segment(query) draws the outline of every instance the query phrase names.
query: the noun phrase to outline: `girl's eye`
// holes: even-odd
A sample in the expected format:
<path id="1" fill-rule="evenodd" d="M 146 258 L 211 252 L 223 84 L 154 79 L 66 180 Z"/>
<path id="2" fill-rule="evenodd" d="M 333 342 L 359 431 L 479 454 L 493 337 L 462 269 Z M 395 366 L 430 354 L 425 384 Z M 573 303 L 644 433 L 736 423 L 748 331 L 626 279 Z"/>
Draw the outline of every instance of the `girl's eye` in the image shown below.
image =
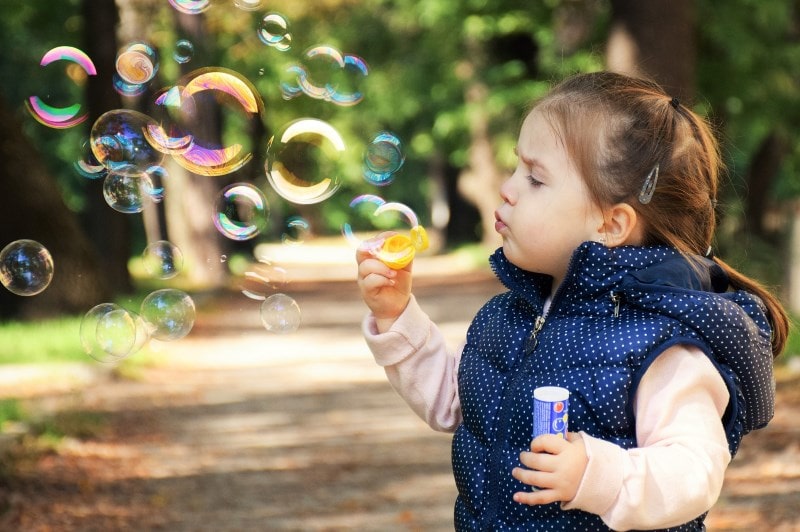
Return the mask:
<path id="1" fill-rule="evenodd" d="M 530 184 L 535 187 L 541 186 L 543 183 L 537 179 L 537 178 L 532 175 L 528 175 L 527 178 Z"/>

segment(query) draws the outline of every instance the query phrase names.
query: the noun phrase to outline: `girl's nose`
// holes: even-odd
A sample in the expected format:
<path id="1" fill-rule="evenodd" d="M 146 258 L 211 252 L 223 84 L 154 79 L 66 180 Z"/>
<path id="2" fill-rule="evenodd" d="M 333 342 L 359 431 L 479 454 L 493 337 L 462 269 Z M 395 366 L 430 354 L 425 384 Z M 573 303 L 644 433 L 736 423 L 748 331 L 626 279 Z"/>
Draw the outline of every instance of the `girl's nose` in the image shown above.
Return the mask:
<path id="1" fill-rule="evenodd" d="M 501 185 L 499 190 L 501 199 L 507 203 L 513 203 L 513 197 L 512 176 L 509 176 Z"/>

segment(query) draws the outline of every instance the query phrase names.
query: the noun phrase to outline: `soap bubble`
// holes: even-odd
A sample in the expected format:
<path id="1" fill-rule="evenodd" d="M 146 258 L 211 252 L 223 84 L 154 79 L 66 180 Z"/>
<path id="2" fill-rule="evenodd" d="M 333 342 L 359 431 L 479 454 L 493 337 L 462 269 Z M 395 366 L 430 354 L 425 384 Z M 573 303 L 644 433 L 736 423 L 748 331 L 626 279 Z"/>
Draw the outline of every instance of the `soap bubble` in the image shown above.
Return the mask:
<path id="1" fill-rule="evenodd" d="M 368 233 L 372 233 L 373 237 L 363 240 L 356 235 L 350 221 L 342 224 L 342 233 L 354 248 L 361 248 L 365 246 L 381 260 L 387 263 L 400 263 L 409 261 L 413 256 L 421 242 L 417 242 L 419 235 L 417 228 L 419 224 L 417 216 L 410 207 L 398 202 L 387 202 L 378 196 L 372 195 L 362 195 L 353 199 L 350 204 L 352 212 L 351 221 L 356 223 Z M 405 237 L 405 229 L 411 229 L 410 237 L 404 238 L 398 236 L 387 240 L 376 238 L 377 234 L 386 231 L 394 231 Z M 427 248 L 427 238 L 423 246 Z"/>
<path id="2" fill-rule="evenodd" d="M 138 314 L 127 310 L 114 303 L 101 303 L 89 310 L 82 318 L 79 331 L 81 344 L 85 352 L 96 361 L 103 363 L 114 363 L 131 354 L 138 352 L 149 340 L 149 334 L 146 324 Z"/>
<path id="3" fill-rule="evenodd" d="M 298 89 L 310 97 L 331 102 L 341 106 L 353 106 L 363 100 L 363 92 L 359 90 L 360 84 L 369 72 L 368 64 L 361 58 L 351 54 L 344 54 L 334 47 L 327 45 L 318 45 L 307 50 L 302 65 L 294 65 L 286 71 L 292 78 L 291 82 L 282 83 L 282 90 L 284 97 L 288 99 L 295 96 Z"/>
<path id="4" fill-rule="evenodd" d="M 25 102 L 27 109 L 36 120 L 42 124 L 54 128 L 61 129 L 68 128 L 83 122 L 88 117 L 88 113 L 81 114 L 81 105 L 77 103 L 64 107 L 57 107 L 49 105 L 37 96 L 31 96 Z M 65 60 L 77 65 L 88 75 L 96 75 L 96 68 L 92 61 L 82 50 L 69 46 L 58 46 L 45 53 L 40 62 L 40 66 L 46 66 L 56 61 Z"/>
<path id="5" fill-rule="evenodd" d="M 149 244 L 145 249 L 142 256 L 142 260 L 143 266 L 148 275 L 160 279 L 169 279 L 174 277 L 181 272 L 183 265 L 183 255 L 179 248 L 170 242 L 165 240 L 159 240 Z"/>
<path id="6" fill-rule="evenodd" d="M 140 84 L 131 83 L 122 78 L 116 71 L 112 77 L 112 87 L 122 96 L 128 98 L 133 98 L 142 95 L 147 90 L 148 86 L 146 83 Z"/>
<path id="7" fill-rule="evenodd" d="M 0 252 L 0 281 L 6 289 L 19 296 L 32 296 L 40 293 L 48 287 L 53 278 L 54 266 L 50 253 L 41 243 L 27 239 L 21 239 L 6 245 Z"/>
<path id="8" fill-rule="evenodd" d="M 90 141 L 86 138 L 81 145 L 81 158 L 73 163 L 73 166 L 79 175 L 87 179 L 99 179 L 105 177 L 107 173 L 106 167 L 99 163 L 91 150 Z"/>
<path id="9" fill-rule="evenodd" d="M 234 102 L 238 105 L 232 107 L 242 110 L 251 119 L 259 117 L 263 113 L 264 105 L 258 92 L 251 82 L 235 71 L 218 67 L 199 69 L 182 78 L 178 86 L 183 88 L 167 91 L 156 100 L 157 104 L 167 106 L 179 124 L 178 130 L 186 132 L 186 123 L 196 122 L 202 118 L 197 116 L 197 107 L 196 98 L 214 97 L 218 104 L 227 108 Z M 188 170 L 199 175 L 216 176 L 227 174 L 239 169 L 252 159 L 252 155 L 240 143 L 234 143 L 228 146 L 217 146 L 205 145 L 198 141 L 196 134 L 194 140 L 187 150 L 172 154 L 175 161 Z"/>
<path id="10" fill-rule="evenodd" d="M 136 175 L 126 175 L 115 173 L 109 173 L 104 180 L 103 185 L 103 195 L 107 204 L 115 210 L 122 213 L 129 214 L 142 212 L 144 208 L 144 200 L 151 195 L 154 188 L 151 180 L 146 172 Z"/>
<path id="11" fill-rule="evenodd" d="M 193 15 L 199 14 L 207 10 L 210 6 L 210 0 L 169 0 L 169 4 L 178 11 L 186 14 Z"/>
<path id="12" fill-rule="evenodd" d="M 392 133 L 384 131 L 375 136 L 367 147 L 364 157 L 363 174 L 368 182 L 378 186 L 384 186 L 390 184 L 394 177 L 394 173 L 398 171 L 403 164 L 405 158 L 399 138 Z"/>
<path id="13" fill-rule="evenodd" d="M 297 330 L 301 321 L 301 314 L 299 306 L 295 300 L 286 294 L 278 293 L 270 296 L 263 301 L 260 308 L 260 316 L 263 324 L 267 331 L 281 334 L 293 332 Z"/>
<path id="14" fill-rule="evenodd" d="M 302 244 L 310 232 L 310 223 L 301 216 L 292 216 L 287 219 L 284 225 L 284 230 L 281 237 L 282 242 L 286 244 L 295 245 Z"/>
<path id="15" fill-rule="evenodd" d="M 262 0 L 234 0 L 234 6 L 244 11 L 254 11 L 259 9 L 262 4 Z"/>
<path id="16" fill-rule="evenodd" d="M 269 141 L 266 166 L 267 179 L 277 193 L 289 201 L 299 204 L 312 204 L 321 202 L 333 195 L 339 187 L 340 172 L 339 159 L 345 148 L 344 140 L 336 129 L 328 123 L 314 118 L 303 118 L 292 122 Z"/>
<path id="17" fill-rule="evenodd" d="M 105 113 L 96 120 L 92 128 L 90 136 L 90 143 L 92 151 L 98 162 L 113 172 L 124 175 L 133 176 L 140 174 L 152 166 L 161 164 L 164 155 L 152 147 L 146 138 L 145 133 L 149 126 L 155 125 L 155 121 L 150 117 L 139 112 L 125 109 L 117 109 Z"/>
<path id="18" fill-rule="evenodd" d="M 367 76 L 369 72 L 367 64 L 362 58 L 351 54 L 345 54 L 343 57 L 343 66 L 339 71 L 335 72 L 333 77 L 326 85 L 328 92 L 328 98 L 331 102 L 344 107 L 354 106 L 363 100 L 364 94 L 359 88 L 363 78 Z"/>
<path id="19" fill-rule="evenodd" d="M 159 67 L 158 57 L 155 49 L 146 43 L 142 42 L 133 42 L 120 49 L 117 55 L 115 65 L 118 75 L 126 82 L 133 85 L 141 85 L 150 82 L 158 71 Z"/>
<path id="20" fill-rule="evenodd" d="M 280 51 L 287 51 L 291 46 L 292 36 L 288 29 L 288 23 L 284 17 L 277 13 L 269 13 L 263 17 L 259 25 L 258 32 L 258 37 L 263 43 Z"/>
<path id="21" fill-rule="evenodd" d="M 289 283 L 288 276 L 288 272 L 282 267 L 275 264 L 268 260 L 262 259 L 250 266 L 244 274 L 240 287 L 242 294 L 251 299 L 263 301 L 271 294 L 281 291 Z"/>
<path id="22" fill-rule="evenodd" d="M 188 63 L 193 58 L 194 52 L 194 45 L 190 40 L 184 39 L 176 41 L 173 57 L 176 62 L 180 64 Z"/>
<path id="23" fill-rule="evenodd" d="M 214 205 L 213 222 L 218 231 L 230 239 L 240 241 L 252 239 L 268 227 L 269 206 L 263 193 L 256 187 L 248 183 L 234 183 L 221 190 L 217 197 Z"/>
<path id="24" fill-rule="evenodd" d="M 141 315 L 149 328 L 150 336 L 163 341 L 177 340 L 187 335 L 193 327 L 196 315 L 195 305 L 191 297 L 183 291 L 175 289 L 161 289 L 151 293 L 141 302 Z"/>

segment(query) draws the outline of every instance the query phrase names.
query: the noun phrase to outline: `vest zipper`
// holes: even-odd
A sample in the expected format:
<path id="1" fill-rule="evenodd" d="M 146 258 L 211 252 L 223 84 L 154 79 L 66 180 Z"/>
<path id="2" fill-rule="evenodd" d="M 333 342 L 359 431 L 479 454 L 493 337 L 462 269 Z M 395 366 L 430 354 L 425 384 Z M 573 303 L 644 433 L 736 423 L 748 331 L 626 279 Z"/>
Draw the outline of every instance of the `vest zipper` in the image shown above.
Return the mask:
<path id="1" fill-rule="evenodd" d="M 534 351 L 538 344 L 538 340 L 537 336 L 540 331 L 544 325 L 545 321 L 545 317 L 542 315 L 536 317 L 534 323 L 533 328 L 525 344 L 525 355 L 529 354 Z"/>
<path id="2" fill-rule="evenodd" d="M 621 295 L 613 291 L 610 294 L 610 298 L 614 306 L 614 310 L 613 315 L 615 318 L 619 317 L 620 308 L 621 300 Z"/>

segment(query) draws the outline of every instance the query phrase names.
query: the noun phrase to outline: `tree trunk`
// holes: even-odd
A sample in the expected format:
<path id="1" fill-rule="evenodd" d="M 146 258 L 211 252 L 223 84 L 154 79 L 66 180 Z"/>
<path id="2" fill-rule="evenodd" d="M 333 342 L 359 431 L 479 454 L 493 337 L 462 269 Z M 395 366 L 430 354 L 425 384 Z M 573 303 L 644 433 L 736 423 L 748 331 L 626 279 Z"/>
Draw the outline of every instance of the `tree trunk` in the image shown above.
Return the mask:
<path id="1" fill-rule="evenodd" d="M 768 207 L 769 192 L 777 176 L 783 161 L 789 150 L 789 146 L 784 137 L 778 131 L 773 130 L 762 140 L 749 165 L 746 176 L 747 195 L 745 199 L 744 228 L 750 233 L 765 239 L 768 235 L 764 223 L 765 217 Z"/>
<path id="2" fill-rule="evenodd" d="M 76 216 L 64 203 L 58 186 L 49 174 L 41 156 L 23 133 L 21 121 L 0 98 L 0 161 L 0 195 L 4 203 L 4 222 L 0 224 L 0 249 L 15 240 L 30 239 L 39 242 L 50 252 L 54 262 L 54 275 L 49 287 L 39 294 L 28 297 L 17 296 L 0 286 L 0 318 L 30 319 L 56 316 L 67 313 L 82 313 L 111 297 L 108 280 L 107 260 L 103 260 L 104 267 L 100 269 L 91 244 L 83 232 Z"/>
<path id="3" fill-rule="evenodd" d="M 86 123 L 90 129 L 98 117 L 107 111 L 120 108 L 122 103 L 118 93 L 112 89 L 118 45 L 113 31 L 105 31 L 117 26 L 118 18 L 117 8 L 113 0 L 84 0 L 83 5 L 85 50 L 95 63 L 97 75 L 88 77 L 86 88 L 86 99 L 89 117 Z M 101 179 L 86 182 L 86 209 L 84 213 L 84 226 L 90 239 L 104 263 L 104 273 L 115 293 L 127 293 L 133 290 L 128 268 L 128 261 L 131 255 L 131 215 L 124 215 L 110 208 L 103 197 Z"/>
<path id="4" fill-rule="evenodd" d="M 611 0 L 612 20 L 606 51 L 608 68 L 615 71 L 652 78 L 663 86 L 668 93 L 689 102 L 694 97 L 695 83 L 696 53 L 694 3 L 690 0 Z"/>

